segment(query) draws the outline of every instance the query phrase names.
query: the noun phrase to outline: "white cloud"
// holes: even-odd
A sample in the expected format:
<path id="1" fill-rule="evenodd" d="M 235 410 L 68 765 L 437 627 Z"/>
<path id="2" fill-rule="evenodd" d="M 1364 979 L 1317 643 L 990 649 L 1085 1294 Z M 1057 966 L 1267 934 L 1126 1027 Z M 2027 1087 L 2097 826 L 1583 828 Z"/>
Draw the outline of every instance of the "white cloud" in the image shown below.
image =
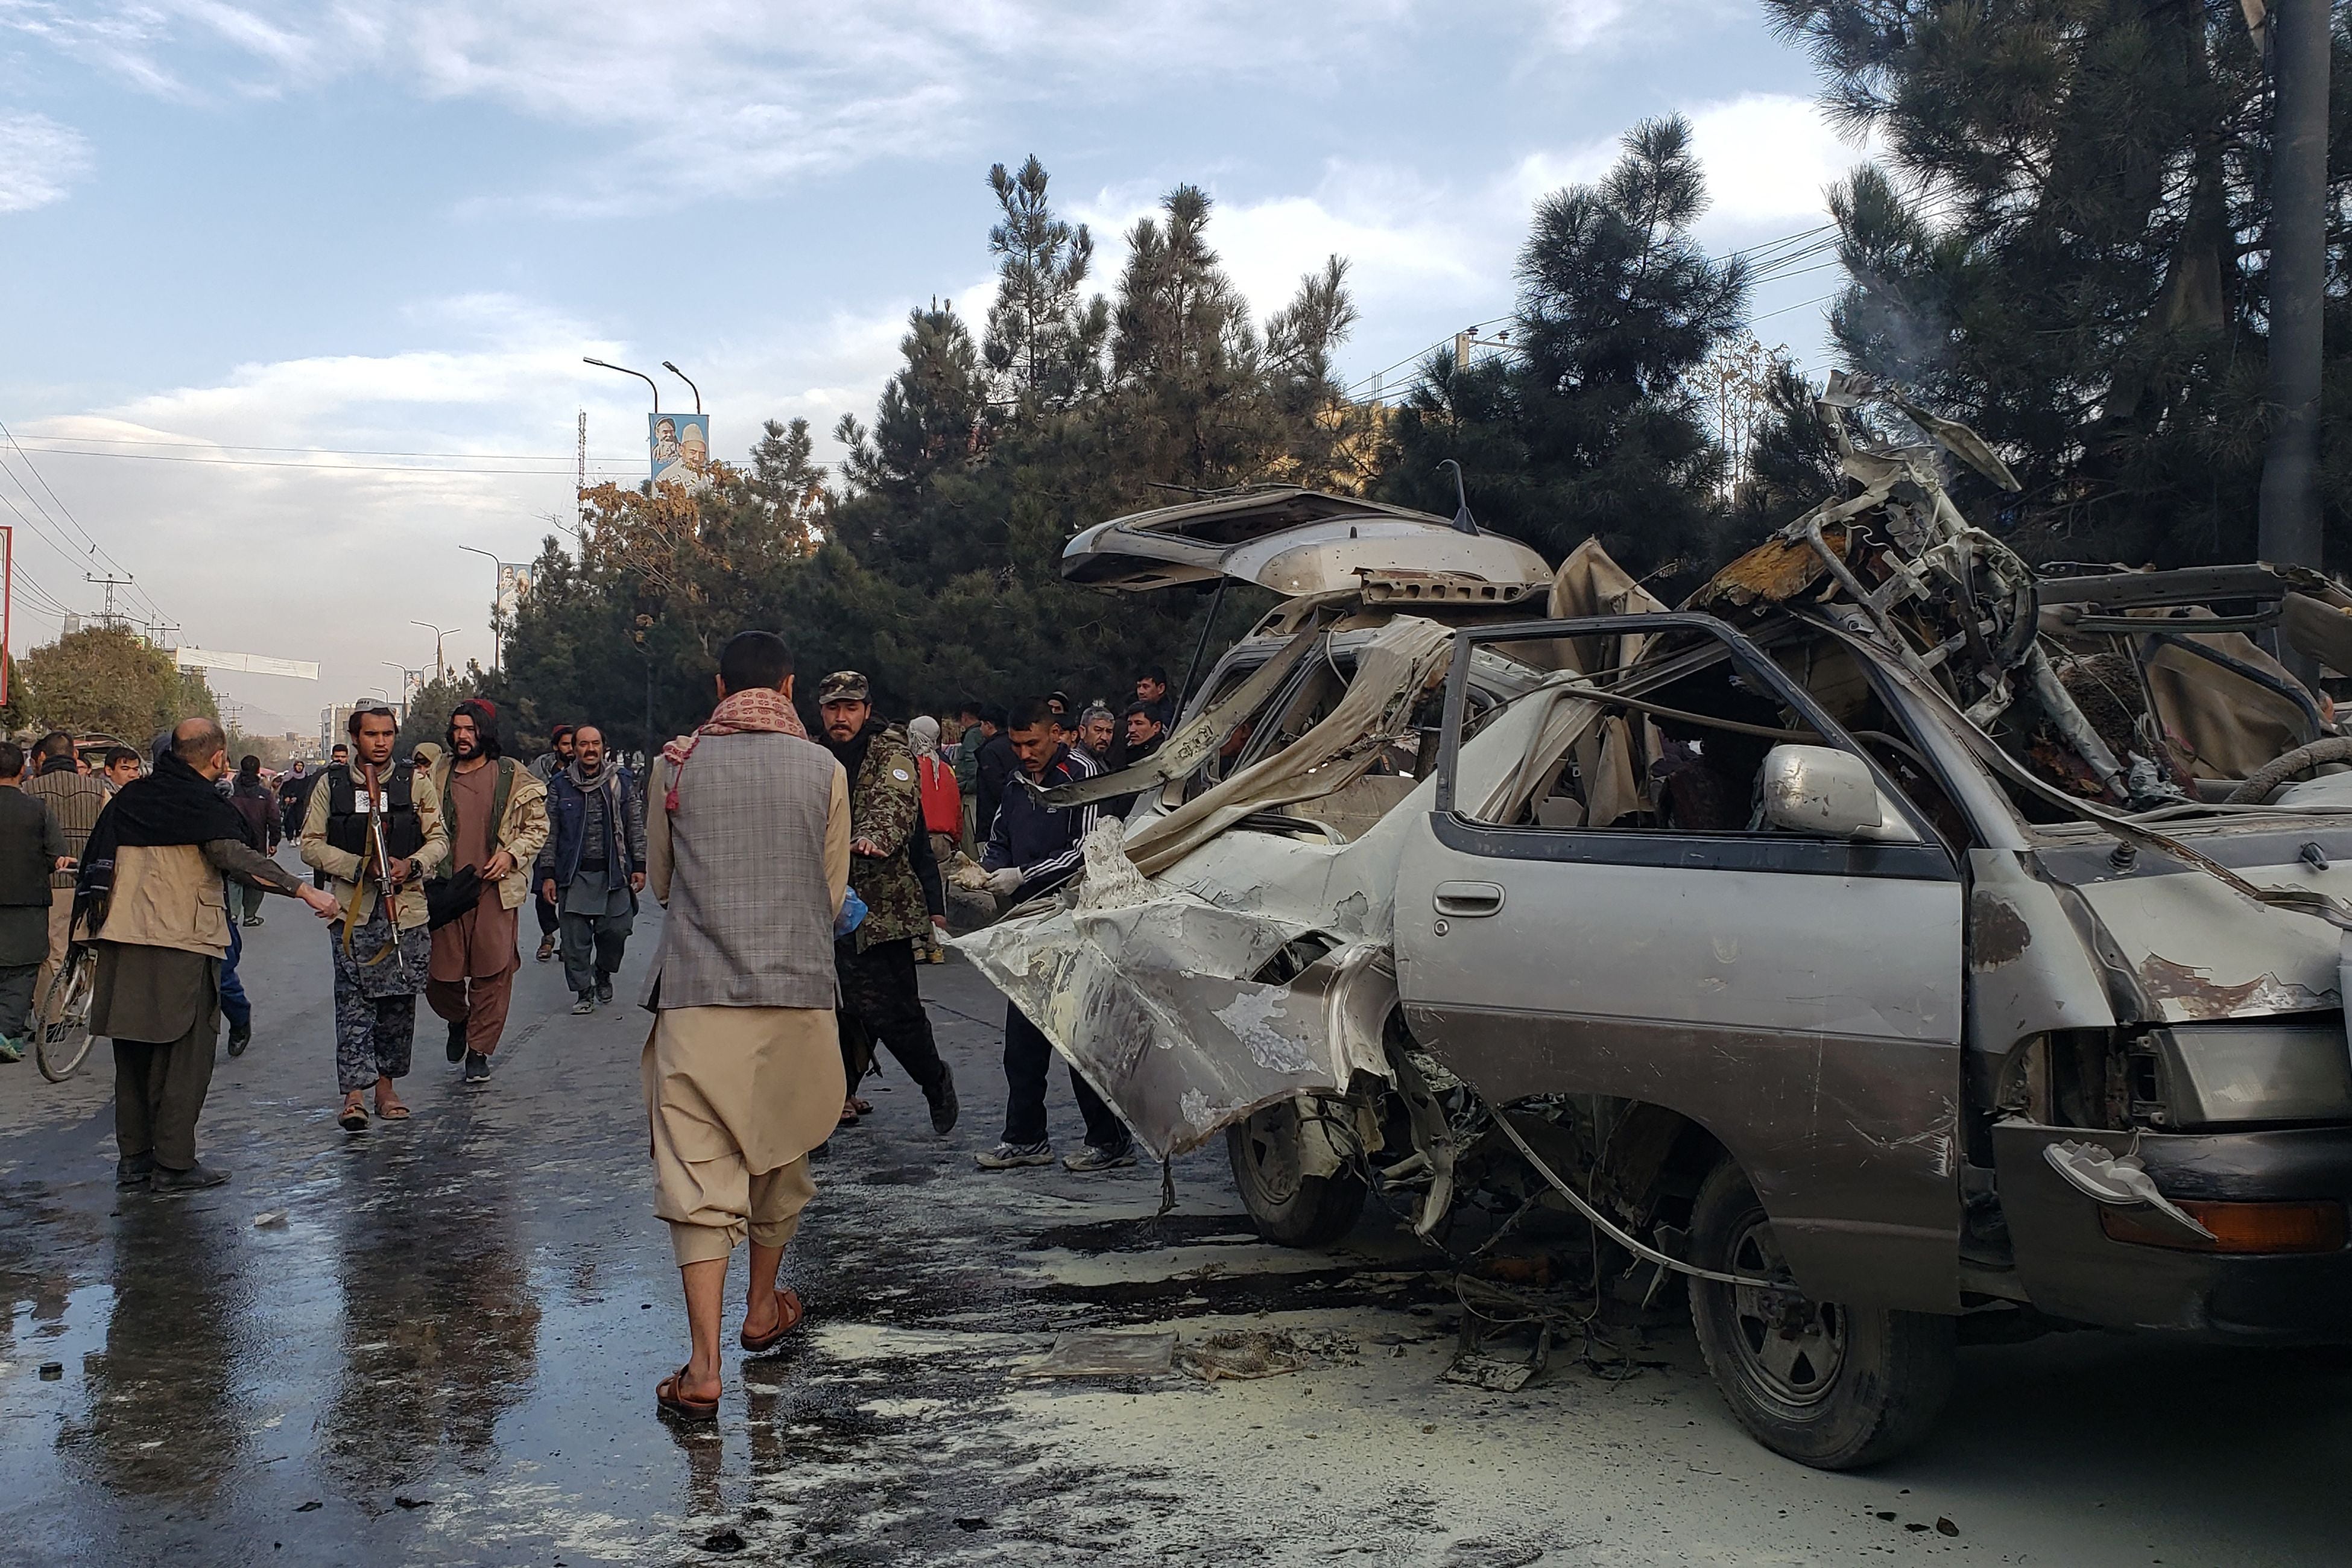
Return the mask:
<path id="1" fill-rule="evenodd" d="M 1749 227 L 1777 224 L 1801 225 L 1826 220 L 1825 189 L 1869 154 L 1866 147 L 1846 141 L 1829 123 L 1813 100 L 1782 94 L 1747 94 L 1728 100 L 1703 105 L 1690 110 L 1695 147 L 1706 171 L 1711 219 L 1721 224 Z"/>
<path id="2" fill-rule="evenodd" d="M 351 0 L 325 7 L 308 0 L 0 0 L 0 27 L 13 27 L 157 95 L 186 100 L 313 92 L 348 76 L 374 75 L 424 98 L 486 100 L 539 120 L 612 132 L 622 150 L 598 153 L 552 192 L 522 193 L 546 207 L 607 212 L 764 191 L 807 171 L 932 151 L 948 136 L 967 136 L 1014 104 L 1120 105 L 1141 87 L 1186 79 L 1331 87 L 1412 26 L 1448 26 L 1454 13 L 1433 0 L 1329 0 L 1318 6 L 1269 5 L 1247 0 L 708 0 L 694 5 L 646 5 L 639 0 Z M 1538 43 L 1531 54 L 1587 51 L 1619 34 L 1631 14 L 1624 0 L 1511 0 Z"/>
<path id="3" fill-rule="evenodd" d="M 89 142 L 79 132 L 37 113 L 0 115 L 0 213 L 27 211 L 62 200 L 74 184 L 89 173 L 91 163 Z"/>

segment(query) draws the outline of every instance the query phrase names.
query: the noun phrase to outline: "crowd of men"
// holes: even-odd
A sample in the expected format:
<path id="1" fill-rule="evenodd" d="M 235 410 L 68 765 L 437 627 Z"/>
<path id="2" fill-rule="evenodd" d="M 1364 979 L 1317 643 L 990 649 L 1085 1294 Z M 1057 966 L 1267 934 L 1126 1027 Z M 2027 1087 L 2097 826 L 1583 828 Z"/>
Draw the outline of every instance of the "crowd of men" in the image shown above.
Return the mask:
<path id="1" fill-rule="evenodd" d="M 526 767 L 504 755 L 496 705 L 479 697 L 458 702 L 440 741 L 395 757 L 400 719 L 388 706 L 358 708 L 323 767 L 299 764 L 273 784 L 252 755 L 231 766 L 220 725 L 194 717 L 157 738 L 150 759 L 116 746 L 93 762 L 62 731 L 24 749 L 0 741 L 0 1063 L 20 1059 L 62 965 L 92 965 L 89 1030 L 114 1049 L 119 1186 L 173 1194 L 218 1184 L 228 1173 L 198 1159 L 195 1135 L 224 1019 L 233 1057 L 252 1040 L 251 1011 L 236 973 L 244 939 L 272 895 L 301 900 L 325 923 L 332 976 L 337 1121 L 353 1133 L 411 1117 L 396 1086 L 411 1070 L 418 996 L 447 1027 L 446 1058 L 469 1086 L 488 1081 L 521 963 L 520 907 L 533 904 L 541 963 L 559 960 L 578 1016 L 612 1005 L 641 896 L 650 889 L 669 912 L 640 999 L 655 1021 L 642 1058 L 659 1215 L 669 1225 L 687 1300 L 693 1355 L 657 1396 L 669 1414 L 703 1420 L 716 1408 L 719 1295 L 730 1251 L 748 1236 L 754 1274 L 740 1343 L 765 1350 L 800 1321 L 799 1300 L 775 1285 L 777 1261 L 813 1192 L 808 1156 L 872 1108 L 856 1093 L 883 1047 L 923 1094 L 938 1135 L 957 1126 L 960 1096 L 920 996 L 919 964 L 941 961 L 949 864 L 1006 908 L 1050 890 L 1079 868 L 1085 837 L 1117 801 L 1056 807 L 1041 792 L 1137 764 L 1162 744 L 1174 716 L 1164 671 L 1146 670 L 1121 710 L 1055 694 L 1003 709 L 966 702 L 952 715 L 954 741 L 932 715 L 889 722 L 862 672 L 839 669 L 815 685 L 816 736 L 799 719 L 789 650 L 772 633 L 744 632 L 724 650 L 711 719 L 635 769 L 619 763 L 594 724 L 556 725 L 547 752 Z M 1054 1163 L 1045 1112 L 1052 1046 L 1017 1007 L 1007 1006 L 1003 1136 L 977 1161 L 989 1171 Z M 1076 1172 L 1134 1164 L 1128 1130 L 1074 1070 L 1087 1142 L 1060 1163 Z M 312 874 L 307 880 L 275 858 L 290 842 Z"/>

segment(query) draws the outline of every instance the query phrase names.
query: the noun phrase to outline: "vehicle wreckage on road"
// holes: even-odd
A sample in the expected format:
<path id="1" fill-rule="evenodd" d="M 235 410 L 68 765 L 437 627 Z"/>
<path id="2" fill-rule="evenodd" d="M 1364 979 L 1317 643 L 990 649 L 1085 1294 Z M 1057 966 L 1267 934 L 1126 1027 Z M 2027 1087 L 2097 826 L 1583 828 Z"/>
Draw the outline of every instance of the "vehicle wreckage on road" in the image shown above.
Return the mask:
<path id="1" fill-rule="evenodd" d="M 1978 437 L 1856 379 L 1834 378 L 1821 407 L 1850 484 L 1669 610 L 1588 542 L 1559 567 L 1468 523 L 1294 489 L 1219 497 L 1099 524 L 1067 546 L 1066 575 L 1117 592 L 1233 578 L 1285 596 L 1211 671 L 1160 753 L 1048 799 L 1144 794 L 1130 817 L 1090 840 L 1081 878 L 960 944 L 1162 1157 L 1225 1134 L 1242 1198 L 1269 1239 L 1313 1247 L 1355 1224 L 1370 1184 L 1416 1199 L 1424 1235 L 1467 1193 L 1499 1185 L 1587 1215 L 1622 1268 L 1686 1273 L 1699 1345 L 1735 1415 L 1763 1443 L 1817 1467 L 1868 1465 L 1918 1437 L 1949 1389 L 1958 1320 L 2096 1324 L 2281 1343 L 2352 1339 L 2352 1072 L 2344 1007 L 2352 942 L 2352 750 L 2330 708 L 2250 635 L 2268 633 L 2328 670 L 2352 671 L 2352 596 L 2315 574 L 2256 565 L 2163 572 L 2032 568 L 1948 499 L 1941 465 L 1954 458 L 2015 488 Z M 1909 445 L 1858 435 L 1868 405 L 1917 434 Z"/>

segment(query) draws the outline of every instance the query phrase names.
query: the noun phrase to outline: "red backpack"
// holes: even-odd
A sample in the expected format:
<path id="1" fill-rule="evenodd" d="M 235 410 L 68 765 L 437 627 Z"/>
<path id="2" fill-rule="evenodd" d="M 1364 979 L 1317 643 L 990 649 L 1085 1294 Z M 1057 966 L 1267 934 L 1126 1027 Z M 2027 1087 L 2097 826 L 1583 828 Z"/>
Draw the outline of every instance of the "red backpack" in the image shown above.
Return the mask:
<path id="1" fill-rule="evenodd" d="M 918 759 L 922 814 L 926 831 L 961 837 L 962 830 L 962 812 L 961 788 L 951 768 L 936 756 L 924 756 Z"/>

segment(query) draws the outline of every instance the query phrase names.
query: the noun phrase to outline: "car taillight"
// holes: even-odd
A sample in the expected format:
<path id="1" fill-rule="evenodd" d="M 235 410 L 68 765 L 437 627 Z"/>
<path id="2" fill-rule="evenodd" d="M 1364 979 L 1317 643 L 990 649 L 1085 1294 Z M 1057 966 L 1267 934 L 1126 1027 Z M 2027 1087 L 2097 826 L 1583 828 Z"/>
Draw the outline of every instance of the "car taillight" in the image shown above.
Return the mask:
<path id="1" fill-rule="evenodd" d="M 2341 1202 L 2210 1202 L 2175 1200 L 2176 1205 L 2213 1234 L 2212 1241 L 2193 1238 L 2142 1211 L 2101 1207 L 2101 1228 L 2109 1238 L 2123 1242 L 2182 1250 L 2239 1254 L 2317 1253 L 2341 1250 L 2347 1244 L 2347 1210 Z"/>

